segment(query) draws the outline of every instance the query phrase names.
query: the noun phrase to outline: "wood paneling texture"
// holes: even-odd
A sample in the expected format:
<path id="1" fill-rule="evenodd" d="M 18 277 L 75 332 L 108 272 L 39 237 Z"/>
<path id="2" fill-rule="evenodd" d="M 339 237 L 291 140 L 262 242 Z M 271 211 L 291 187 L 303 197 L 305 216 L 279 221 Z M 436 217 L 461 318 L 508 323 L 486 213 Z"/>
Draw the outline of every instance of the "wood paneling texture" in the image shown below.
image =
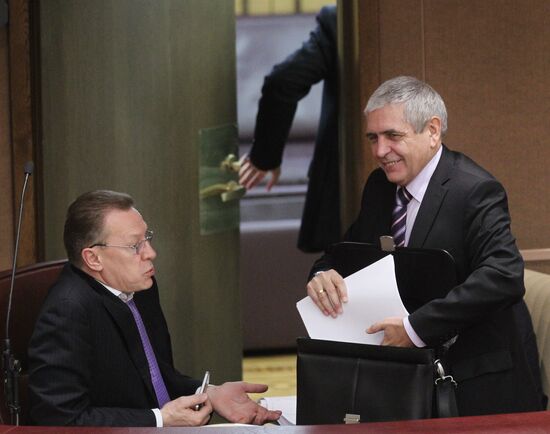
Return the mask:
<path id="1" fill-rule="evenodd" d="M 550 159 L 550 103 L 550 21 L 550 2 L 543 0 L 380 0 L 361 7 L 360 21 L 368 24 L 361 34 L 360 44 L 369 50 L 361 50 L 362 79 L 365 102 L 376 85 L 396 75 L 412 75 L 427 81 L 441 94 L 446 103 L 449 116 L 449 130 L 444 142 L 453 149 L 466 153 L 496 176 L 504 185 L 508 193 L 514 233 L 520 249 L 550 248 L 550 226 L 547 221 L 550 210 L 550 171 L 547 166 Z M 550 262 L 527 264 L 541 271 L 550 272 Z"/>
<path id="2" fill-rule="evenodd" d="M 33 108 L 31 78 L 31 52 L 29 4 L 27 0 L 9 0 L 9 24 L 0 30 L 0 195 L 2 199 L 0 210 L 0 224 L 2 228 L 0 232 L 0 270 L 11 269 L 14 243 L 13 239 L 16 227 L 24 176 L 23 167 L 26 161 L 34 160 L 35 146 L 33 135 Z M 38 259 L 37 226 L 37 212 L 36 181 L 35 176 L 30 178 L 26 196 L 17 266 L 22 266 L 34 263 Z"/>
<path id="3" fill-rule="evenodd" d="M 29 4 L 28 0 L 9 0 L 9 48 L 10 108 L 13 190 L 13 206 L 14 222 L 13 229 L 15 233 L 24 177 L 23 167 L 26 161 L 35 160 L 35 146 L 33 134 L 33 106 L 31 82 L 31 49 Z M 22 221 L 18 260 L 18 267 L 35 263 L 38 257 L 37 238 L 37 214 L 36 179 L 38 171 L 36 169 L 34 175 L 30 177 L 25 198 L 25 208 Z"/>
<path id="4" fill-rule="evenodd" d="M 359 2 L 355 1 L 339 2 L 337 22 L 338 38 L 339 67 L 338 71 L 340 79 L 339 98 L 339 169 L 340 175 L 341 231 L 342 234 L 355 219 L 360 207 L 360 202 L 356 199 L 360 196 L 367 171 L 362 158 L 357 158 L 356 153 L 357 146 L 361 143 L 361 93 L 357 91 L 357 85 L 360 81 L 359 10 Z"/>
<path id="5" fill-rule="evenodd" d="M 210 368 L 213 383 L 240 377 L 242 346 L 238 284 L 238 230 L 201 237 L 199 229 L 198 167 L 199 157 L 199 129 L 236 122 L 235 34 L 234 5 L 232 1 L 204 0 L 100 0 L 88 1 L 58 0 L 41 2 L 41 55 L 44 179 L 45 203 L 44 210 L 47 259 L 63 258 L 62 228 L 67 206 L 79 194 L 88 190 L 103 188 L 129 192 L 136 200 L 137 206 L 155 233 L 154 245 L 158 253 L 156 264 L 162 303 L 170 327 L 177 365 L 185 372 L 198 377 Z"/>
<path id="6" fill-rule="evenodd" d="M 11 268 L 12 264 L 13 238 L 13 194 L 11 160 L 10 122 L 9 103 L 9 89 L 8 34 L 7 27 L 0 28 L 0 196 L 1 200 L 0 209 L 0 271 Z"/>

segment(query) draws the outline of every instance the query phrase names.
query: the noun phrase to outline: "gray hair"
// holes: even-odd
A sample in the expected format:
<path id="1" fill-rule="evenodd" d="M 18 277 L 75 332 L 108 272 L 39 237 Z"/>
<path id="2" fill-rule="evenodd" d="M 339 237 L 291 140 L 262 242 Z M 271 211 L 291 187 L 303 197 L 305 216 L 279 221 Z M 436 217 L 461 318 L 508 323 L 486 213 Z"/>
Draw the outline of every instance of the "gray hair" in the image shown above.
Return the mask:
<path id="1" fill-rule="evenodd" d="M 447 130 L 447 113 L 445 105 L 440 95 L 428 84 L 413 77 L 405 76 L 400 76 L 382 83 L 375 91 L 369 99 L 365 110 L 365 114 L 381 108 L 389 104 L 404 104 L 404 120 L 413 126 L 415 133 L 419 133 L 424 130 L 428 122 L 434 115 L 441 119 L 441 131 L 443 136 Z"/>

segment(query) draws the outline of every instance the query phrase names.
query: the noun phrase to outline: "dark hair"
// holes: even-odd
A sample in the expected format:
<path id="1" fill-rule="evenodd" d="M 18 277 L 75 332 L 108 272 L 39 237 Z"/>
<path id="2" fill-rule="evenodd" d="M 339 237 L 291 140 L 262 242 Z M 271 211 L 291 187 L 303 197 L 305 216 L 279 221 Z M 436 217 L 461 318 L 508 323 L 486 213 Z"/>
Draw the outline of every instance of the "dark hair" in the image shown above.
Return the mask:
<path id="1" fill-rule="evenodd" d="M 106 190 L 97 190 L 82 194 L 68 207 L 64 228 L 64 243 L 68 258 L 71 263 L 78 266 L 82 265 L 81 253 L 83 249 L 101 241 L 100 238 L 103 234 L 104 218 L 108 211 L 113 210 L 128 210 L 134 206 L 134 200 L 128 194 Z"/>

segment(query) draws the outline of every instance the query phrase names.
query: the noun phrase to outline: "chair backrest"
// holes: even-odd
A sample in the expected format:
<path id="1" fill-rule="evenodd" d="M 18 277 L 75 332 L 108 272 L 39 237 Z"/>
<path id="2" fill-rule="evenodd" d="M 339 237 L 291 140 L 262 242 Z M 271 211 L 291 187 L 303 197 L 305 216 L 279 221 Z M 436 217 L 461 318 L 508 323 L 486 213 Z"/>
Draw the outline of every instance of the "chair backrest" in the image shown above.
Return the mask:
<path id="1" fill-rule="evenodd" d="M 536 336 L 540 362 L 541 380 L 544 393 L 550 397 L 550 275 L 526 269 L 524 278 L 526 290 L 525 301 L 529 310 Z"/>
<path id="2" fill-rule="evenodd" d="M 10 316 L 9 335 L 12 353 L 21 365 L 21 371 L 19 385 L 19 400 L 21 407 L 20 423 L 24 425 L 28 418 L 28 397 L 27 393 L 28 373 L 28 362 L 27 349 L 39 311 L 49 289 L 57 279 L 63 267 L 68 261 L 60 260 L 35 264 L 17 270 L 15 274 L 15 280 L 12 298 L 12 307 Z M 0 329 L 2 345 L 2 352 L 4 349 L 4 340 L 6 336 L 6 319 L 9 295 L 11 271 L 0 272 L 0 316 L 1 320 Z M 5 401 L 3 380 L 0 387 L 3 391 L 0 395 L 0 414 L 4 424 L 10 423 L 10 414 Z"/>

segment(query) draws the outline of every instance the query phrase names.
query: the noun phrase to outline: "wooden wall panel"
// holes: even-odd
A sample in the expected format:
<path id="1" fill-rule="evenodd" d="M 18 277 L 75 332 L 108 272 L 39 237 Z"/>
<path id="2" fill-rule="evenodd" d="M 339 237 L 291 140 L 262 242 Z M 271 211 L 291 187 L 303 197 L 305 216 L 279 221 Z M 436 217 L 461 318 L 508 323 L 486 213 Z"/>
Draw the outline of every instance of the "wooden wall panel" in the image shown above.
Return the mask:
<path id="1" fill-rule="evenodd" d="M 361 3 L 356 1 L 340 2 L 337 9 L 338 15 L 337 27 L 338 31 L 339 77 L 346 77 L 340 81 L 339 94 L 339 171 L 346 176 L 340 176 L 340 198 L 341 234 L 354 221 L 359 211 L 359 202 L 355 198 L 360 197 L 363 183 L 368 173 L 363 162 L 363 158 L 357 158 L 357 149 L 362 140 L 361 126 L 362 98 L 362 93 L 357 91 L 357 85 L 360 81 L 361 72 L 359 59 L 361 47 L 359 43 L 359 8 Z"/>
<path id="2" fill-rule="evenodd" d="M 544 53 L 550 53 L 550 2 L 543 0 L 488 0 L 481 2 L 457 0 L 449 1 L 425 0 L 426 25 L 425 33 L 427 77 L 443 94 L 450 114 L 448 143 L 471 156 L 502 181 L 508 192 L 513 223 L 513 230 L 521 249 L 544 248 L 550 247 L 550 226 L 547 221 L 550 210 L 550 172 L 546 164 L 550 159 L 550 103 L 550 57 Z M 541 267 L 550 271 L 550 265 Z"/>
<path id="3" fill-rule="evenodd" d="M 1 200 L 0 209 L 0 271 L 11 268 L 12 263 L 13 237 L 13 202 L 12 204 L 13 193 L 11 163 L 10 125 L 9 105 L 8 41 L 8 36 L 7 27 L 0 28 L 0 196 Z"/>
<path id="4" fill-rule="evenodd" d="M 31 37 L 29 0 L 9 0 L 9 46 L 10 108 L 13 190 L 14 188 L 13 202 L 14 214 L 16 223 L 19 207 L 24 178 L 24 164 L 30 160 L 35 160 L 35 149 L 33 125 L 33 101 L 31 83 Z M 37 209 L 36 180 L 39 170 L 35 170 L 34 174 L 29 180 L 25 200 L 25 210 L 23 216 L 17 265 L 22 266 L 35 263 L 38 259 L 37 218 Z"/>
<path id="5" fill-rule="evenodd" d="M 449 133 L 443 141 L 452 148 L 466 153 L 495 175 L 504 185 L 508 192 L 514 232 L 521 249 L 550 248 L 550 226 L 547 221 L 550 213 L 550 172 L 546 167 L 550 157 L 550 121 L 550 57 L 546 53 L 550 52 L 550 2 L 543 0 L 443 0 L 384 0 L 377 2 L 378 12 L 375 18 L 361 14 L 360 19 L 378 26 L 378 42 L 374 48 L 371 41 L 366 41 L 367 32 L 363 32 L 361 43 L 379 51 L 373 56 L 379 59 L 379 65 L 372 65 L 369 60 L 371 53 L 365 50 L 361 52 L 362 81 L 372 83 L 374 77 L 379 77 L 378 84 L 391 77 L 403 74 L 416 76 L 429 82 L 444 98 L 449 114 Z M 550 272 L 550 263 L 532 263 L 534 269 Z M 369 89 L 363 96 L 367 99 L 373 89 Z"/>
<path id="6" fill-rule="evenodd" d="M 422 79 L 424 75 L 423 54 L 423 12 L 421 0 L 381 0 L 379 14 L 380 40 L 379 46 L 380 54 L 380 76 L 382 81 L 400 75 L 411 75 Z"/>

